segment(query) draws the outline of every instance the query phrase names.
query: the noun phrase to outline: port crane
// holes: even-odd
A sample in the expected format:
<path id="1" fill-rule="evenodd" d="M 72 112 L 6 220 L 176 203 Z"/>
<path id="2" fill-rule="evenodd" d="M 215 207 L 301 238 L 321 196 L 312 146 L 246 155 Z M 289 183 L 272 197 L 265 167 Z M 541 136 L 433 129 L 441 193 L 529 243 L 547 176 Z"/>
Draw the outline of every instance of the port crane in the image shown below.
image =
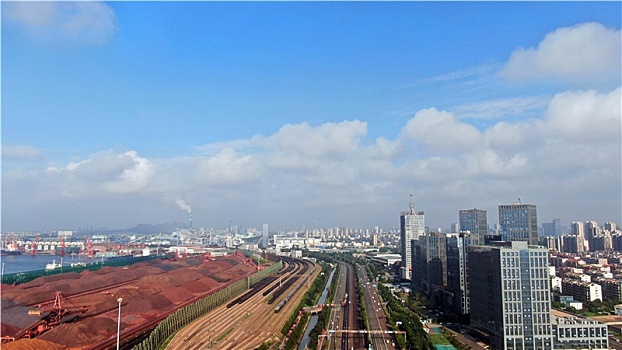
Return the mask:
<path id="1" fill-rule="evenodd" d="M 84 251 L 85 255 L 86 258 L 90 258 L 90 259 L 94 258 L 95 252 L 94 254 L 93 242 L 88 238 L 90 237 L 86 236 L 86 250 Z"/>
<path id="2" fill-rule="evenodd" d="M 37 305 L 37 309 L 28 310 L 28 315 L 41 317 L 27 327 L 23 329 L 13 336 L 4 336 L 1 338 L 2 342 L 12 341 L 24 338 L 34 338 L 62 323 L 74 321 L 80 317 L 75 313 L 85 313 L 87 308 L 74 303 L 63 295 L 61 291 L 56 291 L 54 299 Z M 68 302 L 72 306 L 67 306 Z"/>
<path id="3" fill-rule="evenodd" d="M 36 255 L 37 247 L 38 243 L 40 239 L 40 238 L 38 235 L 35 239 L 35 240 L 31 245 L 31 249 L 30 254 L 32 255 Z"/>
<path id="4" fill-rule="evenodd" d="M 66 248 L 64 240 L 62 235 L 59 235 L 58 237 L 60 245 L 60 249 L 59 256 L 64 256 L 65 254 L 65 250 Z"/>

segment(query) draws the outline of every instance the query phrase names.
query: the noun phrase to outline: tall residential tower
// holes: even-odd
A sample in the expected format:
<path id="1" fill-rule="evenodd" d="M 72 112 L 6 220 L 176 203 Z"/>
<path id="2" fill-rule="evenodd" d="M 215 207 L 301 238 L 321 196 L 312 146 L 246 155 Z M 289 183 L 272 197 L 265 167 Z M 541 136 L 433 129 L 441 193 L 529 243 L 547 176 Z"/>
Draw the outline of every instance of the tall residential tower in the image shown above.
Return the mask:
<path id="1" fill-rule="evenodd" d="M 402 260 L 401 275 L 402 279 L 411 279 L 412 263 L 411 240 L 417 239 L 421 236 L 425 234 L 425 227 L 424 212 L 415 212 L 412 193 L 410 196 L 409 212 L 402 212 L 400 216 L 400 251 Z"/>

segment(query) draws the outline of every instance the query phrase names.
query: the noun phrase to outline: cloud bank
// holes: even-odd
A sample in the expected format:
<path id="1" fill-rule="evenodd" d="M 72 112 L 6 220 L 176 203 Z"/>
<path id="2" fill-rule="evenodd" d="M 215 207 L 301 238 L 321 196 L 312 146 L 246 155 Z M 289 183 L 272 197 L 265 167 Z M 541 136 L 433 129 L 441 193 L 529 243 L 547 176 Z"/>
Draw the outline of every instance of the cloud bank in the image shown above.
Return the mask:
<path id="1" fill-rule="evenodd" d="M 365 122 L 354 120 L 312 126 L 308 123 L 285 125 L 272 135 L 260 135 L 228 144 L 204 145 L 200 149 L 221 149 L 216 153 L 166 159 L 148 159 L 133 151 L 118 152 L 104 151 L 78 161 L 29 173 L 14 171 L 4 174 L 3 189 L 9 198 L 34 198 L 50 205 L 68 198 L 75 200 L 99 198 L 102 206 L 123 208 L 140 197 L 173 212 L 180 210 L 171 202 L 160 201 L 163 198 L 185 198 L 199 223 L 204 212 L 204 225 L 224 227 L 232 216 L 250 221 L 246 225 L 259 225 L 270 218 L 279 217 L 284 228 L 297 228 L 298 223 L 321 217 L 320 223 L 361 227 L 385 224 L 392 228 L 391 222 L 407 205 L 409 192 L 413 191 L 420 209 L 426 211 L 432 225 L 442 226 L 454 221 L 458 209 L 491 206 L 489 221 L 495 223 L 494 205 L 508 203 L 519 194 L 538 205 L 541 211 L 559 217 L 557 201 L 582 200 L 588 194 L 614 206 L 598 215 L 609 215 L 608 220 L 618 220 L 620 186 L 621 88 L 605 93 L 592 90 L 564 92 L 554 95 L 539 118 L 517 121 L 502 120 L 481 131 L 450 112 L 431 108 L 420 110 L 404 126 L 396 139 L 367 139 L 368 127 Z M 584 214 L 593 213 L 587 206 Z"/>

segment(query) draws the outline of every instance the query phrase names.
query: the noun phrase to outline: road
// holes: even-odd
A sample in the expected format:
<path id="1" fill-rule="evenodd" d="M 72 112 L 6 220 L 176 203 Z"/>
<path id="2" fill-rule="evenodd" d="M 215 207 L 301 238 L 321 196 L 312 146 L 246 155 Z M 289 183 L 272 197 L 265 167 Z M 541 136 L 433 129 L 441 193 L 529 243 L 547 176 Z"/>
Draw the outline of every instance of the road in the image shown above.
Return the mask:
<path id="1" fill-rule="evenodd" d="M 368 276 L 365 268 L 361 265 L 357 265 L 357 269 L 359 272 L 359 282 L 364 287 L 362 291 L 367 315 L 369 338 L 373 349 L 386 350 L 392 350 L 396 349 L 394 335 L 385 332 L 389 329 L 388 327 L 386 315 L 374 284 Z"/>

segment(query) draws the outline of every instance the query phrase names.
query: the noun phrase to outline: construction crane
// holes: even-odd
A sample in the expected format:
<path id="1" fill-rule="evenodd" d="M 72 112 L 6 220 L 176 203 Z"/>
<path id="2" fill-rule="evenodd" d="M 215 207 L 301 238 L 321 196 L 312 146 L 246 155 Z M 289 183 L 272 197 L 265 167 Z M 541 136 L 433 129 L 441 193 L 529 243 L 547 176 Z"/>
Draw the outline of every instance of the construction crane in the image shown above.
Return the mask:
<path id="1" fill-rule="evenodd" d="M 28 315 L 33 316 L 39 316 L 40 318 L 27 327 L 23 329 L 13 336 L 2 336 L 2 342 L 18 340 L 24 338 L 34 338 L 51 329 L 63 323 L 74 321 L 79 318 L 76 312 L 85 313 L 87 308 L 76 304 L 63 296 L 62 292 L 56 290 L 54 299 L 37 305 L 37 309 L 28 310 Z M 70 309 L 66 304 L 66 301 L 74 306 Z"/>

